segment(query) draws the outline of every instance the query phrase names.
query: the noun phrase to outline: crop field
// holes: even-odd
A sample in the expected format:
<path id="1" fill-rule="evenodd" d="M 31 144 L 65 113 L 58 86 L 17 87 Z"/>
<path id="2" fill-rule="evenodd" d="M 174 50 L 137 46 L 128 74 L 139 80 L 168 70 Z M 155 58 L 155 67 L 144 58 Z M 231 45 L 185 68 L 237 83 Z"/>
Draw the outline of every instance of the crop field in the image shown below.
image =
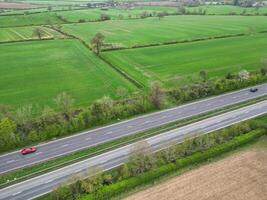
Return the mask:
<path id="1" fill-rule="evenodd" d="M 0 42 L 17 41 L 33 39 L 37 39 L 37 36 L 34 36 L 33 33 L 34 29 L 38 28 L 42 30 L 42 31 L 45 35 L 41 37 L 46 39 L 49 38 L 64 38 L 65 36 L 54 30 L 44 27 L 26 26 L 28 27 L 16 27 L 4 28 L 0 28 Z"/>
<path id="2" fill-rule="evenodd" d="M 21 15 L 13 16 L 0 16 L 0 27 L 12 27 L 19 26 L 34 25 L 38 25 L 54 23 L 61 23 L 62 21 L 57 17 L 55 13 L 40 13 L 36 14 Z"/>
<path id="3" fill-rule="evenodd" d="M 267 189 L 266 191 L 267 161 L 267 138 L 265 136 L 255 143 L 236 152 L 232 155 L 228 155 L 223 159 L 215 161 L 182 174 L 160 183 L 156 183 L 153 187 L 147 188 L 137 193 L 121 199 L 125 200 L 173 200 L 201 200 L 199 199 L 212 200 L 216 199 L 225 200 L 242 200 L 246 199 L 255 200 L 262 200 L 266 199 Z"/>
<path id="4" fill-rule="evenodd" d="M 8 43 L 0 45 L 0 58 L 1 62 L 0 73 L 0 104 L 5 104 L 15 106 L 32 104 L 47 105 L 53 106 L 53 100 L 59 93 L 66 92 L 72 96 L 75 100 L 75 106 L 87 105 L 91 102 L 106 95 L 114 96 L 116 89 L 121 85 L 130 92 L 136 89 L 133 85 L 104 63 L 99 59 L 77 40 L 69 40 L 36 41 L 32 42 Z"/>
<path id="5" fill-rule="evenodd" d="M 152 80 L 158 80 L 163 82 L 169 88 L 174 82 L 183 83 L 187 82 L 198 75 L 201 70 L 206 70 L 209 77 L 223 76 L 229 72 L 236 72 L 242 69 L 252 70 L 262 66 L 262 62 L 267 59 L 267 34 L 258 34 L 253 36 L 246 36 L 221 39 L 208 40 L 204 41 L 171 45 L 143 48 L 125 50 L 109 51 L 103 53 L 103 57 L 111 63 L 124 71 L 138 81 L 146 85 Z"/>
<path id="6" fill-rule="evenodd" d="M 76 10 L 72 11 L 58 12 L 58 14 L 68 21 L 73 22 L 78 22 L 79 20 L 92 21 L 100 19 L 101 14 L 105 14 L 109 16 L 110 16 L 111 19 L 119 19 L 136 18 L 140 18 L 140 14 L 145 11 L 149 13 L 153 14 L 161 12 L 173 13 L 177 11 L 177 8 L 173 7 L 149 6 L 151 7 L 146 6 L 148 7 L 137 7 L 133 9 L 123 9 L 121 8 L 104 10 L 98 9 L 90 9 Z"/>
<path id="7" fill-rule="evenodd" d="M 267 7 L 254 8 L 250 7 L 248 8 L 236 6 L 226 5 L 209 5 L 205 6 L 193 7 L 188 7 L 185 9 L 191 12 L 196 12 L 201 11 L 198 9 L 202 9 L 202 11 L 206 10 L 206 14 L 222 15 L 226 15 L 230 14 L 234 15 L 235 14 L 246 14 L 255 15 L 257 14 L 262 15 L 267 14 Z"/>
<path id="8" fill-rule="evenodd" d="M 115 46 L 128 47 L 139 45 L 158 44 L 166 42 L 187 40 L 232 34 L 258 32 L 256 31 L 267 30 L 267 21 L 265 16 L 198 16 L 169 16 L 160 20 L 157 18 L 151 18 L 136 20 L 114 20 L 102 22 L 75 24 L 69 24 L 63 25 L 63 30 L 82 39 L 88 43 L 97 32 L 101 32 L 105 37 L 105 42 L 114 44 Z"/>

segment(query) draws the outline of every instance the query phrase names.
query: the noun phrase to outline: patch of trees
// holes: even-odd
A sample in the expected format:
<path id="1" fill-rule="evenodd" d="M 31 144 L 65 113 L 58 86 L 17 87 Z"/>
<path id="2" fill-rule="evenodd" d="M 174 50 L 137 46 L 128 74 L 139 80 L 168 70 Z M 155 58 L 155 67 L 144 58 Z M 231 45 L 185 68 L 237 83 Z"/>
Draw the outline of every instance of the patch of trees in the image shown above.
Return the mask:
<path id="1" fill-rule="evenodd" d="M 116 94 L 116 100 L 106 96 L 94 102 L 89 106 L 82 109 L 75 109 L 74 104 L 74 99 L 68 94 L 63 92 L 54 98 L 54 108 L 47 106 L 43 108 L 31 105 L 22 106 L 15 110 L 5 105 L 0 105 L 0 152 L 4 152 L 31 144 L 49 140 L 55 138 L 64 136 L 93 127 L 113 122 L 119 119 L 124 119 L 138 115 L 161 109 L 206 97 L 213 95 L 217 95 L 225 92 L 239 89 L 253 85 L 266 82 L 267 80 L 267 68 L 263 67 L 258 71 L 252 72 L 242 71 L 236 74 L 229 73 L 223 78 L 209 79 L 207 71 L 201 71 L 199 75 L 199 80 L 187 85 L 176 84 L 171 90 L 165 90 L 160 83 L 156 82 L 151 83 L 147 92 L 141 92 L 137 94 L 129 95 L 126 89 L 122 87 L 118 88 Z"/>
<path id="2" fill-rule="evenodd" d="M 109 171 L 102 172 L 100 168 L 95 167 L 88 170 L 88 176 L 91 175 L 88 179 L 84 179 L 78 175 L 73 175 L 67 183 L 59 186 L 53 191 L 51 195 L 53 199 L 98 199 L 109 199 L 123 193 L 133 189 L 138 186 L 151 182 L 160 177 L 189 165 L 192 164 L 198 163 L 230 150 L 240 145 L 248 142 L 266 133 L 266 125 L 259 124 L 255 121 L 251 121 L 249 122 L 237 124 L 225 129 L 209 134 L 185 139 L 184 143 L 168 145 L 165 149 L 153 154 L 151 147 L 145 140 L 139 142 L 134 145 L 131 151 L 127 162 L 121 166 Z"/>

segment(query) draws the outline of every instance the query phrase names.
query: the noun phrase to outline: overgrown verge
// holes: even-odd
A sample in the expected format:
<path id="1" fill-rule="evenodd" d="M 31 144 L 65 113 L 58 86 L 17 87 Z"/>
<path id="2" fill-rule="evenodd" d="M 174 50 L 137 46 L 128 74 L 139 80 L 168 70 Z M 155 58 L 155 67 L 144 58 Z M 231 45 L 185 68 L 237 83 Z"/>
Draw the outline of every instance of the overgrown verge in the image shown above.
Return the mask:
<path id="1" fill-rule="evenodd" d="M 249 122 L 243 122 L 221 130 L 194 138 L 188 139 L 184 142 L 177 145 L 175 144 L 170 147 L 151 155 L 151 150 L 148 144 L 143 141 L 138 143 L 133 149 L 128 162 L 122 166 L 112 170 L 103 173 L 98 169 L 89 169 L 88 174 L 97 174 L 85 180 L 79 178 L 78 175 L 73 175 L 71 179 L 54 190 L 50 195 L 46 195 L 45 199 L 95 199 L 99 200 L 104 199 L 110 199 L 125 192 L 127 192 L 139 186 L 153 182 L 161 177 L 174 172 L 184 167 L 202 162 L 203 161 L 231 150 L 237 147 L 252 141 L 266 133 L 266 124 L 253 120 Z"/>
<path id="2" fill-rule="evenodd" d="M 226 108 L 219 109 L 192 117 L 188 118 L 175 122 L 170 123 L 156 128 L 151 129 L 147 131 L 138 133 L 133 135 L 127 136 L 95 146 L 66 155 L 47 161 L 36 164 L 35 165 L 2 174 L 0 178 L 0 189 L 16 183 L 32 178 L 37 176 L 63 167 L 86 159 L 100 154 L 123 146 L 158 134 L 183 126 L 220 114 L 227 112 L 246 106 L 262 101 L 267 99 L 267 96 L 263 96 L 249 101 L 225 107 Z"/>

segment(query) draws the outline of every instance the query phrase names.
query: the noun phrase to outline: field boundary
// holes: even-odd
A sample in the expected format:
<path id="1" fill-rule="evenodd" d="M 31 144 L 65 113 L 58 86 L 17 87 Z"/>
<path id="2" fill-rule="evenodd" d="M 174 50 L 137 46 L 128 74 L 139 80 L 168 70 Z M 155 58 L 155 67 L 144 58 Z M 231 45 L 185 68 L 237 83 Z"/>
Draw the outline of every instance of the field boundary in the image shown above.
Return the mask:
<path id="1" fill-rule="evenodd" d="M 232 34 L 216 36 L 212 36 L 201 38 L 199 38 L 188 40 L 187 39 L 178 41 L 170 41 L 159 43 L 154 43 L 143 45 L 136 45 L 129 47 L 123 47 L 111 48 L 107 48 L 102 50 L 103 52 L 114 51 L 125 50 L 142 48 L 146 48 L 159 46 L 163 46 L 179 44 L 188 43 L 192 43 L 202 41 L 214 40 L 219 39 L 229 38 L 246 36 L 250 34 L 244 33 L 239 33 L 237 34 Z M 267 31 L 267 30 L 264 30 L 262 31 L 256 33 L 266 33 Z"/>

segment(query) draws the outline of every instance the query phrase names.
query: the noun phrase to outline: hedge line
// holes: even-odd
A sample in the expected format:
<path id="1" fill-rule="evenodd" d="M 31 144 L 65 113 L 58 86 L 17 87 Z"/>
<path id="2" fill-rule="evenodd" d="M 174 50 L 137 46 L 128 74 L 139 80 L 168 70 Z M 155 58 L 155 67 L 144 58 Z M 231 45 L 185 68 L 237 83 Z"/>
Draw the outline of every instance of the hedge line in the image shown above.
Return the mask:
<path id="1" fill-rule="evenodd" d="M 187 157 L 182 158 L 178 159 L 173 163 L 167 164 L 138 176 L 129 178 L 113 184 L 105 186 L 95 193 L 93 194 L 88 194 L 78 199 L 82 200 L 100 200 L 109 199 L 116 196 L 128 191 L 132 190 L 138 186 L 147 184 L 152 182 L 167 174 L 174 172 L 177 170 L 190 165 L 200 163 L 208 159 L 229 151 L 254 140 L 267 133 L 264 129 L 257 129 L 246 134 L 236 137 L 230 141 L 213 147 L 205 151 L 201 152 L 197 152 Z"/>

